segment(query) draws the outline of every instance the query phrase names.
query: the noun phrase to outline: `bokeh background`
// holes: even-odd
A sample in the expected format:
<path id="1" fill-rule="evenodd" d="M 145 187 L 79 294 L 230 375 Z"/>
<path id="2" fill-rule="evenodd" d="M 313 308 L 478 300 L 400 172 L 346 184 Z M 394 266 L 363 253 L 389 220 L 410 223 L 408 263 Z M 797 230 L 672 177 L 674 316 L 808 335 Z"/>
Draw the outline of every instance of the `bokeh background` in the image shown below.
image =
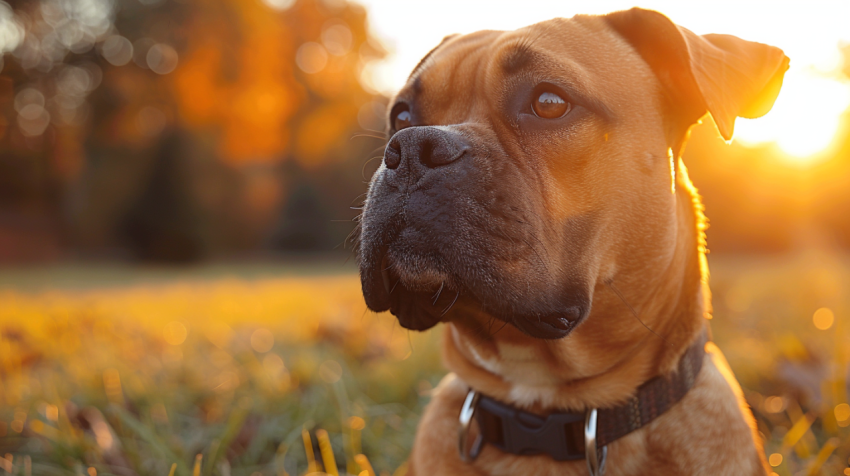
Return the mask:
<path id="1" fill-rule="evenodd" d="M 439 360 L 439 329 L 417 334 L 401 329 L 390 315 L 369 313 L 361 298 L 349 237 L 370 176 L 381 159 L 387 101 L 418 60 L 446 34 L 489 28 L 510 29 L 553 17 L 630 8 L 634 2 L 611 0 L 585 5 L 537 0 L 495 2 L 367 0 L 360 3 L 341 0 L 0 0 L 0 471 L 17 475 L 192 474 L 216 475 L 403 474 L 418 415 L 444 371 Z M 782 47 L 792 60 L 775 110 L 759 121 L 739 120 L 732 144 L 722 142 L 709 119 L 695 129 L 684 158 L 706 205 L 715 312 L 711 325 L 755 413 L 769 462 L 777 475 L 850 474 L 850 364 L 850 28 L 847 2 L 681 2 L 643 1 L 698 33 L 721 32 Z"/>

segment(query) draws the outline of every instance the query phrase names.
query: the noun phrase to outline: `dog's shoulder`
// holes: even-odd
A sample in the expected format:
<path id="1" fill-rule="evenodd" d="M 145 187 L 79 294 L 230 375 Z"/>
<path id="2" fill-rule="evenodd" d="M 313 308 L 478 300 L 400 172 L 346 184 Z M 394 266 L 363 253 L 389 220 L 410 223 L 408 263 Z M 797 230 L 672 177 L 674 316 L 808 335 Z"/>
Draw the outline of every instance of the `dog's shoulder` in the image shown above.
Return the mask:
<path id="1" fill-rule="evenodd" d="M 739 385 L 719 348 L 711 342 L 706 345 L 706 355 L 702 370 L 693 387 L 679 404 L 670 409 L 665 417 L 657 420 L 645 428 L 646 451 L 663 456 L 659 461 L 673 471 L 685 471 L 689 474 L 722 475 L 734 467 L 735 475 L 764 475 L 767 471 L 754 420 Z M 682 441 L 689 441 L 683 446 Z"/>
<path id="2" fill-rule="evenodd" d="M 432 399 L 426 407 L 417 432 L 413 450 L 410 456 L 408 476 L 440 474 L 444 475 L 479 474 L 470 466 L 460 460 L 457 447 L 458 415 L 468 390 L 467 385 L 453 373 L 448 373 L 432 392 Z"/>

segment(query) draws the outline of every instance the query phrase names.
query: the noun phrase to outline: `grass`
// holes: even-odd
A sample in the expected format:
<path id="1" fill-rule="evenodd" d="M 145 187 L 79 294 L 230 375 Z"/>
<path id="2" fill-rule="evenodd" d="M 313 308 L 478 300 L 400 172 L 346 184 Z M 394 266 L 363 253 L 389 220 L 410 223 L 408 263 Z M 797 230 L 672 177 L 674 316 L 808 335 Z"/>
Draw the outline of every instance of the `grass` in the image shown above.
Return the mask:
<path id="1" fill-rule="evenodd" d="M 430 391 L 445 371 L 439 363 L 439 331 L 411 333 L 398 327 L 391 315 L 366 313 L 356 275 L 348 268 L 324 268 L 329 272 L 305 275 L 303 269 L 236 267 L 198 270 L 36 270 L 0 273 L 0 470 L 19 475 L 190 475 L 299 475 L 320 470 L 342 474 L 402 474 L 418 417 Z M 850 342 L 850 259 L 828 255 L 807 254 L 779 259 L 710 258 L 715 299 L 714 336 L 742 383 L 765 440 L 765 449 L 778 475 L 842 474 L 850 456 L 850 412 L 847 383 Z"/>

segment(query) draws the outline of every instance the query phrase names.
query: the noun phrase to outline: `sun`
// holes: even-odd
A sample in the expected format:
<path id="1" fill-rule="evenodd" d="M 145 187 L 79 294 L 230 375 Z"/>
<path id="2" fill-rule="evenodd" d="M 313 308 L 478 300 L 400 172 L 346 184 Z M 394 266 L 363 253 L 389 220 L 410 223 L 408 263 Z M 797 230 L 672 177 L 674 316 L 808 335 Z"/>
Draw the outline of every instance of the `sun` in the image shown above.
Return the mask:
<path id="1" fill-rule="evenodd" d="M 824 159 L 827 151 L 832 144 L 840 126 L 842 115 L 850 103 L 850 83 L 820 74 L 813 70 L 798 70 L 790 69 L 786 75 L 783 87 L 773 108 L 766 116 L 754 120 L 740 119 L 736 122 L 735 139 L 746 145 L 755 145 L 770 142 L 776 143 L 787 155 L 788 160 L 801 165 L 810 165 Z"/>

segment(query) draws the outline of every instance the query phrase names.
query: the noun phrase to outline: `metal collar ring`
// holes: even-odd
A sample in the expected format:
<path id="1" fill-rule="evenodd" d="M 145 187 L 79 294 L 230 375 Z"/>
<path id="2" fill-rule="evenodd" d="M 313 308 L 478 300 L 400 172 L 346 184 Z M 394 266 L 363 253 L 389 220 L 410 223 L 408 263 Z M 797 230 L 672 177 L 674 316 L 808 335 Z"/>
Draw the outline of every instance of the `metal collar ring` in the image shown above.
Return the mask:
<path id="1" fill-rule="evenodd" d="M 586 460 L 590 476 L 603 476 L 607 454 L 607 446 L 603 446 L 600 451 L 597 445 L 597 424 L 598 420 L 597 409 L 594 408 L 587 411 L 585 421 L 584 432 L 585 452 Z"/>
<path id="2" fill-rule="evenodd" d="M 468 442 L 469 432 L 478 402 L 480 394 L 471 388 L 466 397 L 459 416 L 459 420 L 460 426 L 458 432 L 459 453 L 462 461 L 469 463 L 475 460 L 479 454 L 483 444 L 483 437 L 479 434 L 470 449 Z"/>

